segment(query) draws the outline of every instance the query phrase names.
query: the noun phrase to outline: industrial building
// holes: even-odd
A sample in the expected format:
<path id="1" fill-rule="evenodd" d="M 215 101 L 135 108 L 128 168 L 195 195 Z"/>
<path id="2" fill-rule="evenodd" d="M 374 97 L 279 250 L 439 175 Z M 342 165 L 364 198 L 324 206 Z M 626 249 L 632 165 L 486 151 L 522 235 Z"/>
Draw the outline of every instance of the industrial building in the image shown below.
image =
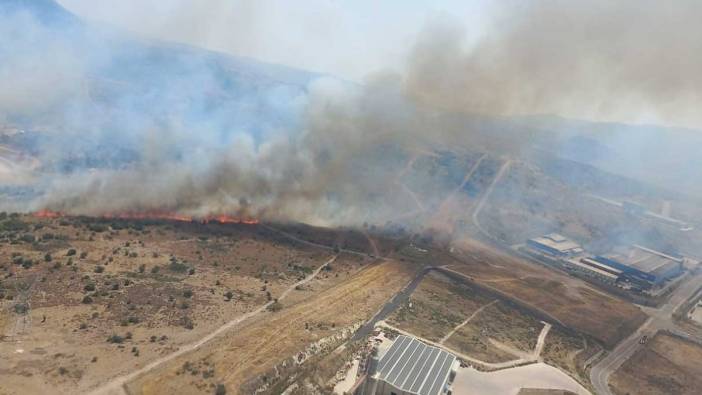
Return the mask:
<path id="1" fill-rule="evenodd" d="M 375 356 L 369 364 L 369 370 L 367 378 L 363 386 L 359 387 L 355 394 L 364 395 L 451 395 L 451 385 L 455 377 L 458 361 L 454 355 L 439 348 L 430 346 L 414 338 L 401 335 L 394 342 L 378 362 Z"/>
<path id="2" fill-rule="evenodd" d="M 671 255 L 638 245 L 632 245 L 634 246 L 617 248 L 613 253 L 601 256 L 592 257 L 591 260 L 610 268 L 621 272 L 623 279 L 633 284 L 642 288 L 649 288 L 658 286 L 664 282 L 683 273 L 683 257 Z"/>
<path id="3" fill-rule="evenodd" d="M 621 271 L 602 264 L 590 258 L 586 258 L 578 259 L 574 258 L 567 261 L 567 268 L 571 270 L 579 272 L 590 277 L 593 277 L 606 283 L 614 284 L 619 280 L 622 272 Z"/>
<path id="4" fill-rule="evenodd" d="M 610 254 L 587 257 L 583 249 L 576 243 L 559 234 L 554 233 L 540 237 L 527 240 L 528 253 L 538 254 L 540 258 L 546 258 L 550 263 L 560 265 L 568 270 L 582 274 L 610 284 L 626 284 L 631 287 L 646 290 L 657 287 L 666 281 L 682 274 L 684 270 L 683 266 L 684 258 L 670 253 L 665 253 L 639 245 L 617 248 Z"/>
<path id="5" fill-rule="evenodd" d="M 583 249 L 576 243 L 557 233 L 553 233 L 540 237 L 527 240 L 527 246 L 540 252 L 556 257 L 567 257 L 579 255 L 583 253 Z"/>

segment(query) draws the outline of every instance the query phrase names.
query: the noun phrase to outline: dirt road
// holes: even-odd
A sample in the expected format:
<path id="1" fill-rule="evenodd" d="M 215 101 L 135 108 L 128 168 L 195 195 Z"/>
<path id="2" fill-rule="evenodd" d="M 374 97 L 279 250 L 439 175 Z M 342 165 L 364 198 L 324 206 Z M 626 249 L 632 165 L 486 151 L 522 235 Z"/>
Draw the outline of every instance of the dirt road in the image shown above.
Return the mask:
<path id="1" fill-rule="evenodd" d="M 507 160 L 501 167 L 490 185 L 483 195 L 481 199 L 475 209 L 472 216 L 472 221 L 481 234 L 482 234 L 491 240 L 496 240 L 496 238 L 484 229 L 481 225 L 479 219 L 479 215 L 482 210 L 487 202 L 494 189 L 499 182 L 504 176 L 509 168 L 513 160 Z"/>
<path id="2" fill-rule="evenodd" d="M 486 308 L 498 302 L 496 298 L 495 300 L 482 306 L 475 311 L 465 320 L 454 328 L 438 342 L 442 344 L 446 341 L 455 333 L 470 322 L 471 320 Z"/>
<path id="3" fill-rule="evenodd" d="M 227 332 L 241 323 L 254 317 L 259 314 L 263 313 L 275 301 L 270 301 L 255 310 L 234 319 L 221 326 L 206 336 L 193 343 L 181 347 L 176 351 L 152 362 L 141 368 L 130 373 L 113 379 L 90 392 L 90 394 L 97 395 L 104 395 L 125 394 L 123 386 L 130 381 L 184 354 L 192 352 L 198 349 L 207 343 L 227 333 Z M 333 256 L 311 274 L 302 280 L 288 287 L 278 298 L 279 301 L 285 299 L 296 287 L 304 285 L 313 279 L 327 266 L 335 260 L 338 256 Z"/>
<path id="4" fill-rule="evenodd" d="M 308 294 L 307 298 L 289 305 L 283 304 L 283 308 L 275 312 L 267 312 L 243 322 L 233 330 L 197 350 L 177 357 L 128 383 L 127 387 L 131 393 L 148 395 L 173 394 L 187 394 L 198 392 L 214 380 L 225 385 L 228 394 L 249 393 L 253 387 L 259 388 L 256 380 L 264 376 L 270 381 L 275 379 L 276 367 L 288 358 L 299 356 L 310 344 L 338 334 L 341 329 L 352 327 L 372 315 L 386 301 L 403 288 L 412 277 L 412 272 L 407 270 L 405 265 L 392 261 L 386 261 L 379 264 L 369 265 L 348 279 L 315 294 Z M 205 362 L 214 372 L 211 380 L 184 374 L 182 369 L 185 364 L 203 366 Z"/>

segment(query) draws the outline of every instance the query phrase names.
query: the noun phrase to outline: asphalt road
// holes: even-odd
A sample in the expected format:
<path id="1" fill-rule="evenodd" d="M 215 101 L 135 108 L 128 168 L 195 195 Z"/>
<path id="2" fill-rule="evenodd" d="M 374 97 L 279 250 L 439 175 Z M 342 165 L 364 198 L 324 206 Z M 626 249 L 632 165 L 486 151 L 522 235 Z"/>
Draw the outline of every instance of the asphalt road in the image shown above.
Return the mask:
<path id="1" fill-rule="evenodd" d="M 651 337 L 660 330 L 667 330 L 680 336 L 699 341 L 694 336 L 679 329 L 673 321 L 672 314 L 684 303 L 693 296 L 702 283 L 702 275 L 698 274 L 692 276 L 679 285 L 673 293 L 666 304 L 656 309 L 650 308 L 642 308 L 649 315 L 649 319 L 632 335 L 618 344 L 616 348 L 592 368 L 590 372 L 590 379 L 598 395 L 612 395 L 608 384 L 610 376 L 641 347 L 640 340 L 644 335 Z"/>
<path id="2" fill-rule="evenodd" d="M 434 269 L 434 267 L 428 267 L 418 273 L 408 285 L 395 295 L 368 321 L 360 328 L 356 332 L 350 340 L 354 341 L 362 339 L 369 335 L 374 329 L 377 323 L 386 318 L 408 299 L 428 272 Z"/>

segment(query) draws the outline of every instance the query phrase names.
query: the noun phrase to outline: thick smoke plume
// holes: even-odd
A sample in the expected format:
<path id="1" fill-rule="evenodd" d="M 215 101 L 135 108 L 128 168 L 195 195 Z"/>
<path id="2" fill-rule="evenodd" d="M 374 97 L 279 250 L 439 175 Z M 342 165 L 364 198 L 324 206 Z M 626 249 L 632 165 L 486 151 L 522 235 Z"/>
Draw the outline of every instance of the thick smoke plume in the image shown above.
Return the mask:
<path id="1" fill-rule="evenodd" d="M 444 21 L 428 24 L 416 42 L 404 71 L 371 76 L 362 86 L 330 78 L 169 44 L 148 42 L 66 16 L 52 1 L 36 1 L 50 11 L 48 18 L 23 7 L 0 10 L 0 119 L 45 132 L 48 138 L 35 149 L 44 167 L 33 177 L 40 194 L 26 205 L 26 209 L 45 208 L 72 213 L 97 214 L 132 211 L 169 210 L 195 215 L 226 214 L 333 224 L 354 224 L 387 221 L 409 211 L 412 205 L 393 182 L 411 151 L 447 146 L 470 146 L 498 132 L 474 120 L 486 117 L 549 113 L 599 119 L 660 120 L 671 124 L 702 125 L 696 108 L 701 104 L 702 35 L 696 19 L 702 9 L 698 2 L 682 1 L 668 3 L 651 1 L 515 2 L 495 15 L 494 22 L 475 45 L 466 48 L 460 28 Z M 457 115 L 461 121 L 439 115 L 446 111 Z"/>
<path id="2" fill-rule="evenodd" d="M 687 0 L 671 2 L 625 0 L 613 1 L 595 0 L 572 2 L 547 0 L 507 2 L 499 9 L 490 28 L 472 48 L 466 48 L 460 27 L 445 24 L 429 26 L 418 40 L 408 67 L 407 86 L 409 93 L 423 102 L 446 109 L 491 114 L 556 114 L 587 119 L 605 119 L 631 122 L 656 120 L 663 123 L 699 127 L 702 123 L 698 109 L 702 101 L 702 79 L 697 71 L 702 65 L 702 30 L 696 20 L 702 9 L 701 2 Z"/>

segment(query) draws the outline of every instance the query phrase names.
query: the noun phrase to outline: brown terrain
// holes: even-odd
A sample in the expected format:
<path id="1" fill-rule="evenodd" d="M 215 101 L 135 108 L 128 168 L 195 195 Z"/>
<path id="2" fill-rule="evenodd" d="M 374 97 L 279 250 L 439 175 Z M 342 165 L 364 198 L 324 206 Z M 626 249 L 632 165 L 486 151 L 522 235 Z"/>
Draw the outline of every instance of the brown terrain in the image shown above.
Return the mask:
<path id="1" fill-rule="evenodd" d="M 508 254 L 457 233 L 471 227 L 472 212 L 505 161 L 486 155 L 473 153 L 462 156 L 414 155 L 397 178 L 398 186 L 418 210 L 407 213 L 426 226 L 411 234 L 409 226 L 387 223 L 381 230 L 370 224 L 354 229 L 330 229 L 297 224 L 233 224 L 65 217 L 3 216 L 0 220 L 0 290 L 2 303 L 0 313 L 0 353 L 11 357 L 0 366 L 1 394 L 42 393 L 50 389 L 59 392 L 111 391 L 125 384 L 131 394 L 211 393 L 220 386 L 229 393 L 300 393 L 329 390 L 334 375 L 360 344 L 347 341 L 354 331 L 427 265 L 443 267 L 444 274 L 433 272 L 425 277 L 409 299 L 386 320 L 391 325 L 490 364 L 511 363 L 533 352 L 545 321 L 555 324 L 546 336 L 540 358 L 588 385 L 584 362 L 604 347 L 610 348 L 642 324 L 647 316 L 637 307 L 580 280 Z M 508 205 L 487 203 L 482 218 L 490 231 L 501 231 L 490 218 Z M 427 178 L 436 184 L 422 185 Z"/>
<path id="2" fill-rule="evenodd" d="M 476 283 L 518 302 L 524 306 L 548 317 L 556 322 L 573 329 L 601 342 L 607 347 L 613 346 L 641 325 L 647 316 L 636 306 L 617 297 L 609 295 L 588 285 L 587 283 L 521 259 L 510 256 L 471 240 L 464 240 L 455 244 L 461 248 L 456 250 L 462 263 L 450 265 L 450 269 L 463 274 Z"/>
<path id="3" fill-rule="evenodd" d="M 518 309 L 480 288 L 472 286 L 469 282 L 458 282 L 436 272 L 432 272 L 425 277 L 406 303 L 397 310 L 386 321 L 393 326 L 420 337 L 443 344 L 450 349 L 488 363 L 503 363 L 515 360 L 534 351 L 543 323 L 523 309 Z M 587 388 L 591 388 L 585 362 L 601 350 L 602 346 L 591 338 L 575 331 L 553 325 L 546 337 L 540 356 L 541 360 L 566 372 Z"/>
<path id="4" fill-rule="evenodd" d="M 543 325 L 539 321 L 512 308 L 475 288 L 454 281 L 438 273 L 432 273 L 424 278 L 407 303 L 402 306 L 387 320 L 389 324 L 420 337 L 436 342 L 443 342 L 447 347 L 480 360 L 491 363 L 511 361 L 520 358 L 509 350 L 528 353 L 534 349 L 538 335 Z"/>
<path id="5" fill-rule="evenodd" d="M 639 350 L 619 369 L 612 376 L 610 380 L 610 386 L 615 394 L 619 395 L 634 394 L 648 395 L 661 394 L 675 394 L 686 395 L 699 394 L 702 387 L 702 366 L 697 362 L 702 360 L 702 346 L 664 333 L 659 333 L 644 347 Z"/>
<path id="6" fill-rule="evenodd" d="M 592 386 L 589 377 L 589 366 L 585 366 L 586 362 L 592 357 L 602 350 L 602 347 L 597 343 L 580 334 L 575 333 L 556 326 L 552 328 L 547 336 L 541 357 L 545 363 L 556 367 L 566 372 L 578 381 L 585 387 L 592 391 Z"/>
<path id="7" fill-rule="evenodd" d="M 13 394 L 84 391 L 106 382 L 113 377 L 133 371 L 207 335 L 225 323 L 274 301 L 297 282 L 308 277 L 334 256 L 334 252 L 272 235 L 257 225 L 183 223 L 166 221 L 131 221 L 71 218 L 44 219 L 27 216 L 4 216 L 0 221 L 6 236 L 0 250 L 0 337 L 0 354 L 7 356 L 0 365 L 0 394 Z M 274 322 L 278 329 L 292 325 L 281 321 L 289 307 L 335 287 L 342 287 L 339 292 L 349 292 L 353 285 L 342 288 L 345 281 L 363 281 L 392 265 L 368 267 L 373 259 L 342 253 L 310 281 L 291 290 L 284 301 L 272 304 L 271 310 L 281 309 L 278 318 L 259 322 Z M 341 310 L 329 310 L 327 315 L 315 313 L 307 343 L 367 318 L 393 289 L 390 285 L 406 281 L 406 277 L 397 274 L 395 283 L 386 280 L 387 289 L 373 287 L 354 295 L 363 303 L 354 305 L 354 313 L 340 316 Z M 349 309 L 349 305 L 337 303 L 332 307 Z"/>
<path id="8" fill-rule="evenodd" d="M 144 376 L 129 385 L 130 392 L 136 394 L 188 394 L 211 388 L 215 382 L 194 374 L 185 367 L 193 365 L 205 365 L 214 370 L 214 375 L 226 386 L 228 393 L 246 393 L 258 386 L 251 387 L 251 380 L 261 377 L 259 385 L 270 384 L 280 379 L 271 371 L 288 356 L 300 355 L 310 342 L 327 339 L 341 328 L 349 328 L 362 322 L 373 314 L 391 296 L 407 284 L 413 274 L 404 267 L 392 261 L 365 268 L 344 282 L 333 286 L 317 294 L 290 306 L 283 302 L 282 310 L 267 313 L 247 323 L 221 339 L 210 343 L 193 353 L 183 356 Z"/>

